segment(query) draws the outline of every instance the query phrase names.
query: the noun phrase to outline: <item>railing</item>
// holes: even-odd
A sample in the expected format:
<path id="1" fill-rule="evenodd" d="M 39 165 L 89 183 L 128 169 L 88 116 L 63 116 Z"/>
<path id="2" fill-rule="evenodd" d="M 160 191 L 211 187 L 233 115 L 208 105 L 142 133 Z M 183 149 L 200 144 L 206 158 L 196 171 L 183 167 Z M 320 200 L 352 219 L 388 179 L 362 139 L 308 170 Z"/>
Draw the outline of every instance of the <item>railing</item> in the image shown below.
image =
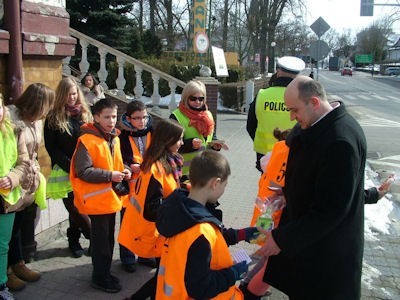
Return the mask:
<path id="1" fill-rule="evenodd" d="M 90 64 L 87 58 L 87 49 L 89 45 L 91 45 L 97 48 L 100 58 L 100 67 L 97 73 L 101 85 L 107 92 L 108 88 L 106 81 L 108 74 L 106 60 L 107 53 L 116 57 L 116 61 L 118 65 L 118 76 L 116 80 L 117 92 L 117 96 L 123 99 L 126 99 L 124 88 L 126 84 L 126 80 L 124 77 L 124 68 L 125 64 L 133 64 L 136 75 L 136 84 L 134 90 L 134 95 L 135 99 L 142 100 L 144 90 L 143 86 L 142 75 L 144 71 L 151 73 L 153 81 L 153 93 L 151 97 L 153 107 L 151 112 L 160 114 L 160 110 L 159 106 L 161 97 L 159 93 L 159 80 L 166 80 L 170 89 L 170 102 L 167 107 L 172 111 L 176 108 L 175 93 L 177 86 L 184 88 L 185 82 L 175 78 L 122 52 L 115 49 L 92 38 L 74 29 L 70 28 L 70 35 L 78 39 L 82 50 L 81 60 L 79 64 L 81 77 L 89 71 Z M 71 69 L 69 65 L 71 57 L 66 57 L 63 61 L 63 73 L 69 75 L 71 74 Z"/>

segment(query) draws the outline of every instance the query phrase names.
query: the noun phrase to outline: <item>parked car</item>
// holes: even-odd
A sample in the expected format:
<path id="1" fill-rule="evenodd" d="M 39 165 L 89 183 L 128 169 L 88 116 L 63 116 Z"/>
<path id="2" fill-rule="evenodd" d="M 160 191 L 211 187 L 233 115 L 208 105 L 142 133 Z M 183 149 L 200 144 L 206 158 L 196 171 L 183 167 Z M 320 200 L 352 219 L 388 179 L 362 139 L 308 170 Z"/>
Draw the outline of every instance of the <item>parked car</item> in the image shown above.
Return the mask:
<path id="1" fill-rule="evenodd" d="M 352 69 L 349 67 L 345 67 L 341 70 L 341 74 L 342 76 L 347 75 L 352 76 Z"/>
<path id="2" fill-rule="evenodd" d="M 390 67 L 386 68 L 384 73 L 387 75 L 391 76 L 394 75 L 400 75 L 400 67 Z"/>

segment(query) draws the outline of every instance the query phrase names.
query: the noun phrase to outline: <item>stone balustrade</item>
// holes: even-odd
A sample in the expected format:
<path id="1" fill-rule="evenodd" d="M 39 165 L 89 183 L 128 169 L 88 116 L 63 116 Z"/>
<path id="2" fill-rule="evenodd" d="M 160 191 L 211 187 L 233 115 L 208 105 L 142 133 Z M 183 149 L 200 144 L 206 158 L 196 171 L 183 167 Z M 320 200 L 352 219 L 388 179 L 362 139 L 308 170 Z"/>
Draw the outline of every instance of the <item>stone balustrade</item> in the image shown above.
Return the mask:
<path id="1" fill-rule="evenodd" d="M 166 80 L 170 89 L 170 102 L 168 106 L 171 112 L 176 108 L 175 93 L 177 86 L 184 88 L 185 82 L 175 78 L 159 70 L 107 45 L 96 40 L 74 29 L 70 28 L 70 35 L 78 39 L 82 52 L 81 59 L 79 66 L 81 77 L 89 71 L 90 67 L 90 63 L 87 57 L 87 51 L 89 44 L 97 48 L 100 58 L 100 67 L 97 73 L 100 83 L 107 92 L 108 88 L 106 81 L 108 74 L 106 57 L 107 59 L 107 54 L 115 56 L 118 67 L 118 76 L 116 80 L 117 96 L 123 99 L 127 99 L 124 90 L 126 80 L 124 77 L 124 67 L 128 64 L 133 65 L 136 75 L 136 84 L 134 90 L 134 95 L 135 99 L 142 100 L 144 90 L 143 86 L 142 75 L 143 72 L 150 72 L 153 80 L 153 93 L 151 97 L 153 107 L 152 112 L 156 114 L 160 112 L 159 103 L 160 105 L 159 80 Z M 71 69 L 69 65 L 71 57 L 66 57 L 63 61 L 63 73 L 67 75 L 71 75 Z"/>

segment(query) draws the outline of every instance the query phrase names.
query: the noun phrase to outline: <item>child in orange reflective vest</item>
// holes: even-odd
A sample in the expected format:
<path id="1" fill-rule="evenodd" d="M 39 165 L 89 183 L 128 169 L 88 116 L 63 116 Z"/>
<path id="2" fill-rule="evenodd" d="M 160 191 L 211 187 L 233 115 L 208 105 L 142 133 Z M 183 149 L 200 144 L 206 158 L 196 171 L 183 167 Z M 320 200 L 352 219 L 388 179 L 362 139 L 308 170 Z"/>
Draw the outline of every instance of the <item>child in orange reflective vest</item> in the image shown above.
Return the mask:
<path id="1" fill-rule="evenodd" d="M 129 166 L 132 172 L 132 176 L 131 181 L 136 179 L 139 176 L 140 168 L 145 152 L 150 145 L 151 137 L 153 131 L 152 120 L 151 116 L 147 112 L 146 106 L 142 101 L 134 100 L 129 102 L 126 108 L 126 112 L 121 117 L 120 122 L 121 132 L 120 137 L 122 158 L 125 165 Z M 135 254 L 125 247 L 120 244 L 120 258 L 123 268 L 127 272 L 134 272 L 136 269 L 135 265 L 136 261 Z M 152 258 L 144 258 L 139 256 L 137 262 L 149 265 L 153 264 L 155 268 L 155 260 Z M 129 196 L 123 196 L 123 207 L 121 211 L 121 225 L 127 204 L 129 201 Z"/>
<path id="2" fill-rule="evenodd" d="M 74 203 L 80 213 L 89 215 L 91 222 L 91 252 L 93 268 L 91 284 L 93 288 L 99 289 L 109 293 L 116 293 L 122 289 L 118 279 L 110 273 L 114 244 L 115 216 L 122 206 L 122 201 L 118 195 L 117 186 L 124 180 L 128 180 L 131 176 L 130 170 L 124 167 L 118 138 L 119 130 L 115 128 L 117 120 L 117 106 L 111 101 L 107 99 L 101 99 L 93 105 L 94 123 L 85 124 L 81 128 L 81 135 L 78 140 L 76 148 L 71 161 L 70 179 L 74 193 Z"/>
<path id="3" fill-rule="evenodd" d="M 132 178 L 130 185 L 130 191 L 129 200 L 122 223 L 118 240 L 124 246 L 137 255 L 144 258 L 160 258 L 162 246 L 165 240 L 156 230 L 155 223 L 159 208 L 164 198 L 171 194 L 179 185 L 183 161 L 182 156 L 177 152 L 183 143 L 183 127 L 175 121 L 161 119 L 157 124 L 154 130 L 150 144 L 144 155 L 143 160 L 140 166 L 141 171 L 138 176 Z M 146 299 L 150 297 L 154 300 L 156 288 L 156 274 L 128 299 Z"/>
<path id="4" fill-rule="evenodd" d="M 243 240 L 248 242 L 260 233 L 257 228 L 251 227 L 240 229 L 225 229 L 219 218 L 214 213 L 213 207 L 224 192 L 230 173 L 230 168 L 227 159 L 217 152 L 210 150 L 206 150 L 192 159 L 189 171 L 189 176 L 191 180 L 191 190 L 177 189 L 161 205 L 156 222 L 158 231 L 167 238 L 161 257 L 160 270 L 157 280 L 156 300 L 169 299 L 243 299 L 243 295 L 235 284 L 247 270 L 246 261 L 234 262 L 227 247 Z"/>
<path id="5" fill-rule="evenodd" d="M 284 187 L 286 166 L 289 149 L 285 142 L 286 137 L 291 130 L 286 130 L 282 131 L 275 127 L 273 134 L 278 141 L 274 146 L 271 152 L 263 158 L 261 160 L 261 166 L 264 172 L 261 176 L 259 182 L 259 188 L 257 197 L 258 201 L 264 201 L 269 198 L 271 199 Z M 255 299 L 259 299 L 267 293 L 270 286 L 262 280 L 267 263 L 267 259 L 263 258 L 257 264 L 249 273 L 247 277 L 242 282 L 240 287 L 246 297 L 250 297 Z M 261 216 L 263 212 L 260 208 L 260 205 L 255 205 L 250 226 L 254 226 L 257 222 L 257 219 Z M 272 217 L 273 226 L 277 227 L 279 223 L 282 211 L 282 206 L 280 209 L 273 210 Z M 258 243 L 263 245 L 263 240 Z"/>

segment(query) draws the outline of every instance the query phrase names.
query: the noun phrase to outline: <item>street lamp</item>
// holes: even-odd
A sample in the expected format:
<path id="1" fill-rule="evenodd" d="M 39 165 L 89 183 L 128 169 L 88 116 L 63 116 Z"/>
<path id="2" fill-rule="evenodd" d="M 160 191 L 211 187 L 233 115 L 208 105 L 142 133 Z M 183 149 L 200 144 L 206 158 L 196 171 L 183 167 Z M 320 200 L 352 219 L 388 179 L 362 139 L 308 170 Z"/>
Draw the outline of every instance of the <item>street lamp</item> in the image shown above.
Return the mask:
<path id="1" fill-rule="evenodd" d="M 272 64 L 270 69 L 272 73 L 275 73 L 275 52 L 276 42 L 272 41 L 270 45 L 271 45 L 271 62 Z"/>

